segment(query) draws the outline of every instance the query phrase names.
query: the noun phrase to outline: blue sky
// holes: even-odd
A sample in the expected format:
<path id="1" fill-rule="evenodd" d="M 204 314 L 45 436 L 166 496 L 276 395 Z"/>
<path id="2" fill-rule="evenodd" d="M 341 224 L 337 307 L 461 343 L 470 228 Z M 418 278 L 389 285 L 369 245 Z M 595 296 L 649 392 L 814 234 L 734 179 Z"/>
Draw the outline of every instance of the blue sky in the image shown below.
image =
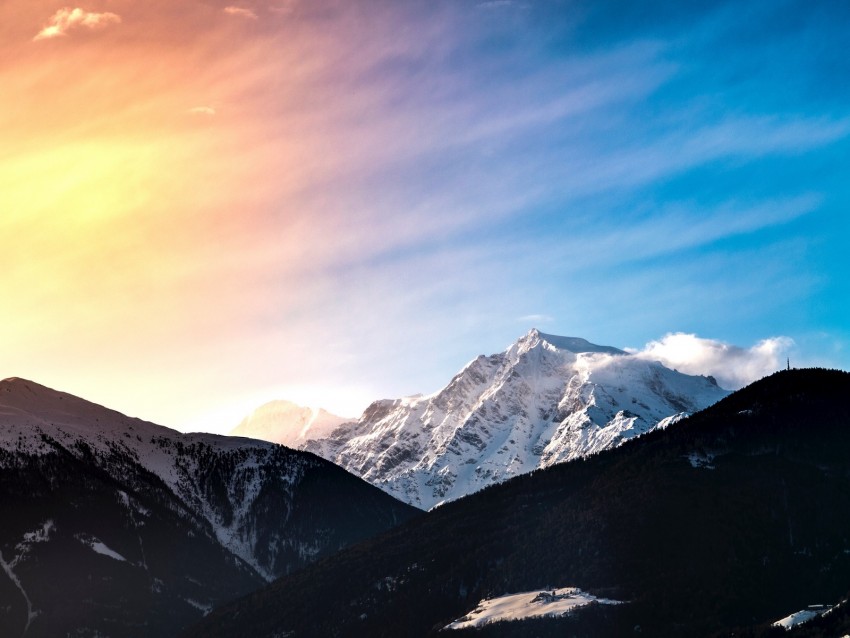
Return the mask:
<path id="1" fill-rule="evenodd" d="M 20 63 L 0 70 L 14 96 L 0 111 L 0 131 L 28 154 L 0 175 L 18 215 L 0 223 L 8 276 L 0 284 L 11 318 L 0 341 L 5 376 L 25 376 L 167 425 L 223 431 L 260 402 L 281 397 L 354 414 L 372 399 L 435 391 L 476 354 L 500 351 L 530 328 L 656 353 L 670 333 L 696 334 L 703 353 L 727 346 L 731 358 L 694 356 L 697 363 L 683 369 L 708 373 L 725 364 L 763 372 L 789 355 L 796 364 L 850 368 L 847 154 L 850 147 L 850 65 L 845 48 L 850 5 L 836 2 L 646 2 L 467 0 L 391 2 L 195 2 L 90 2 L 76 16 L 92 16 L 87 23 L 58 21 L 61 3 L 14 1 L 7 22 L 20 28 L 0 52 Z M 26 193 L 47 191 L 44 167 L 60 167 L 52 140 L 60 140 L 85 178 L 57 208 L 33 207 Z M 85 236 L 66 242 L 68 219 L 80 215 Z M 45 25 L 67 30 L 56 36 L 36 36 Z M 773 337 L 767 357 L 757 344 Z M 89 187 L 101 207 L 92 215 Z M 48 293 L 30 282 L 53 282 Z"/>
<path id="2" fill-rule="evenodd" d="M 848 9 L 837 5 L 814 7 L 803 3 L 640 3 L 506 2 L 446 4 L 455 39 L 441 40 L 434 47 L 376 71 L 381 80 L 405 87 L 400 108 L 416 111 L 415 126 L 437 138 L 416 146 L 418 152 L 372 175 L 379 199 L 397 197 L 402 206 L 429 207 L 446 221 L 411 241 L 371 256 L 353 275 L 393 279 L 404 316 L 392 320 L 409 326 L 412 338 L 430 344 L 416 355 L 450 370 L 476 350 L 497 350 L 534 322 L 550 332 L 582 335 L 601 342 L 639 347 L 667 332 L 683 331 L 746 346 L 769 336 L 791 336 L 795 362 L 847 367 L 847 200 L 844 169 L 850 126 L 846 57 L 842 45 Z M 404 211 L 414 225 L 419 216 Z"/>

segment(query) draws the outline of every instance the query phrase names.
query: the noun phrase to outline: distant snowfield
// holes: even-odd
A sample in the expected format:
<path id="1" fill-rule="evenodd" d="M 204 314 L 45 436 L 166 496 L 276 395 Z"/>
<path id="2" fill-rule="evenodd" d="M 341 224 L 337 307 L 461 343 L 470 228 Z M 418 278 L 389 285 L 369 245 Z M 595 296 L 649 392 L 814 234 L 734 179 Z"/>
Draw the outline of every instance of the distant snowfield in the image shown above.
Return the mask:
<path id="1" fill-rule="evenodd" d="M 799 611 L 789 615 L 773 623 L 772 626 L 784 628 L 786 630 L 790 630 L 798 625 L 805 623 L 819 616 L 826 615 L 832 611 L 833 607 L 821 605 L 813 605 L 808 609 Z"/>
<path id="2" fill-rule="evenodd" d="M 455 629 L 478 628 L 491 623 L 534 618 L 563 616 L 578 608 L 594 602 L 602 604 L 622 604 L 621 601 L 598 598 L 573 587 L 566 588 L 541 590 L 506 595 L 495 598 L 482 600 L 474 610 L 448 625 L 443 629 Z"/>

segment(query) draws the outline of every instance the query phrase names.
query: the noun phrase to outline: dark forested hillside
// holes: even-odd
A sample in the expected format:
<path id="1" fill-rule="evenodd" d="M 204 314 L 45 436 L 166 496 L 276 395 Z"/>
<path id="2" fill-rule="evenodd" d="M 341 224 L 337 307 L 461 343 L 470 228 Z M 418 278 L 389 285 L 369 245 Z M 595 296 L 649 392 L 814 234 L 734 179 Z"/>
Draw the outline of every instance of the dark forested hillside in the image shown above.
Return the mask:
<path id="1" fill-rule="evenodd" d="M 577 586 L 601 596 L 627 602 L 615 607 L 591 606 L 566 619 L 502 624 L 473 635 L 536 636 L 621 636 L 635 632 L 656 636 L 707 636 L 735 627 L 753 627 L 796 611 L 813 602 L 836 601 L 850 588 L 850 374 L 820 369 L 777 372 L 665 431 L 656 431 L 616 450 L 521 477 L 440 508 L 382 536 L 339 553 L 212 614 L 189 636 L 427 636 L 469 611 L 484 597 L 551 587 Z"/>
<path id="2" fill-rule="evenodd" d="M 57 636 L 172 637 L 217 605 L 229 601 L 354 542 L 360 541 L 420 513 L 336 466 L 313 455 L 265 442 L 201 434 L 185 435 L 154 424 L 142 422 L 72 396 L 20 379 L 0 380 L 0 637 L 53 638 Z"/>

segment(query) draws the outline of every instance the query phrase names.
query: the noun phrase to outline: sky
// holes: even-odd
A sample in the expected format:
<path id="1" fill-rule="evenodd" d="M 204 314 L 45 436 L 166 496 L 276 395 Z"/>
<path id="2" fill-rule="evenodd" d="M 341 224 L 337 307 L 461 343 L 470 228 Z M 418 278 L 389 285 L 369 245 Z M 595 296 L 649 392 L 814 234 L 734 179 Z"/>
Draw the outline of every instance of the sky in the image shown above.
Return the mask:
<path id="1" fill-rule="evenodd" d="M 602 0 L 179 0 L 4 0 L 0 13 L 0 377 L 24 377 L 177 429 L 226 432 L 263 401 L 287 399 L 356 417 L 373 399 L 436 391 L 476 355 L 501 351 L 531 328 L 629 349 L 694 374 L 714 374 L 728 387 L 738 387 L 785 364 L 850 368 L 850 181 L 846 177 L 850 135 L 850 61 L 845 52 L 848 3 L 767 2 L 606 2 Z"/>

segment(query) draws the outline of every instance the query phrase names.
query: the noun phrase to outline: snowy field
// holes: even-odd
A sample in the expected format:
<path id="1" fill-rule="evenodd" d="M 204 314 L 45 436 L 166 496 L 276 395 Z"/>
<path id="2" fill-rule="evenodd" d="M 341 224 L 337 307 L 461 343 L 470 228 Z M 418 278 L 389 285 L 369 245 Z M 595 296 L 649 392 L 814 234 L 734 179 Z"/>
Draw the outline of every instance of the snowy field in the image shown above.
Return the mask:
<path id="1" fill-rule="evenodd" d="M 602 604 L 621 604 L 620 601 L 597 598 L 577 588 L 562 588 L 553 590 L 549 589 L 505 595 L 495 598 L 482 600 L 474 610 L 445 627 L 445 629 L 454 629 L 477 628 L 490 623 L 533 618 L 563 616 L 575 609 L 594 602 Z"/>
<path id="2" fill-rule="evenodd" d="M 797 626 L 807 622 L 819 616 L 824 616 L 830 613 L 835 608 L 823 605 L 811 605 L 808 609 L 799 611 L 791 614 L 773 623 L 772 626 L 779 627 L 789 630 Z"/>

